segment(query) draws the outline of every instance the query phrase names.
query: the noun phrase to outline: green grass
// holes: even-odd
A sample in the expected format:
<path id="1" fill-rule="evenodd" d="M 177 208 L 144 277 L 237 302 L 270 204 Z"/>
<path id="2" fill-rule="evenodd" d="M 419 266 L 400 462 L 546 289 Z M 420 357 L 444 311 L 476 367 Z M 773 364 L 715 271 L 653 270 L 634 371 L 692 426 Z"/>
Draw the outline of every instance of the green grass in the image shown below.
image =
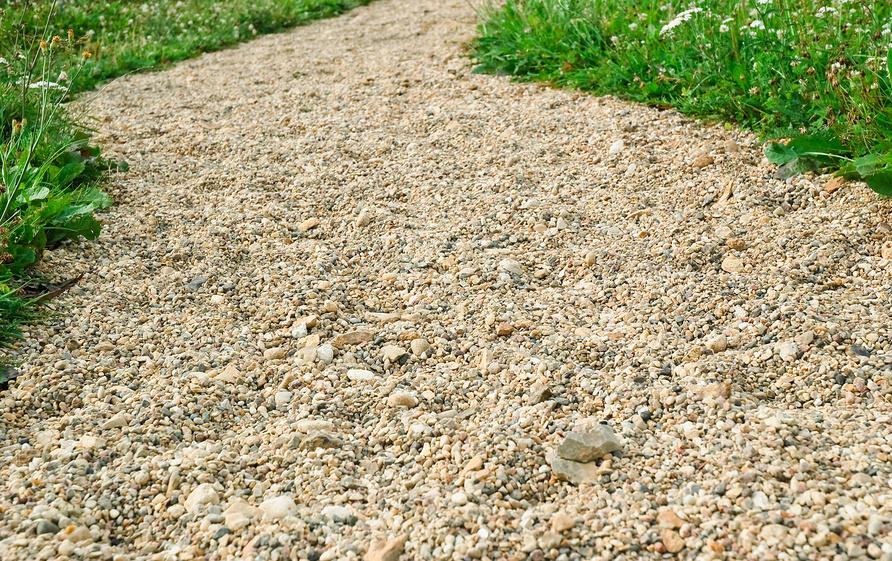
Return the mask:
<path id="1" fill-rule="evenodd" d="M 62 65 L 76 64 L 81 51 L 88 51 L 94 56 L 73 84 L 73 90 L 80 91 L 92 88 L 103 82 L 130 72 L 161 68 L 172 63 L 249 40 L 257 35 L 280 31 L 318 19 L 336 15 L 361 5 L 367 4 L 372 0 L 120 0 L 110 1 L 88 0 L 57 0 L 49 34 L 65 37 L 68 30 L 73 29 L 79 49 L 58 62 Z M 30 33 L 40 32 L 53 5 L 52 0 L 37 2 L 14 0 L 10 3 L 8 15 L 0 22 L 0 36 L 13 36 L 17 22 L 22 21 Z"/>
<path id="2" fill-rule="evenodd" d="M 695 2 L 673 0 L 506 0 L 502 5 L 485 7 L 473 51 L 481 71 L 513 74 L 522 79 L 545 81 L 660 106 L 674 107 L 687 114 L 737 123 L 769 139 L 793 139 L 792 144 L 770 146 L 766 154 L 789 174 L 816 169 L 840 169 L 848 177 L 860 177 L 882 195 L 892 195 L 892 89 L 888 66 L 892 3 L 831 0 L 815 3 L 808 0 L 702 0 Z"/>
<path id="3" fill-rule="evenodd" d="M 115 166 L 101 158 L 99 148 L 90 144 L 89 126 L 83 118 L 67 113 L 65 104 L 73 93 L 89 90 L 106 81 L 131 72 L 158 69 L 178 61 L 244 41 L 260 34 L 278 31 L 343 12 L 371 1 L 357 0 L 14 0 L 4 2 L 0 14 L 0 347 L 8 346 L 21 334 L 19 325 L 43 316 L 36 304 L 42 300 L 40 287 L 46 283 L 33 270 L 45 250 L 77 238 L 94 239 L 101 231 L 94 213 L 112 202 L 99 188 L 107 170 Z"/>

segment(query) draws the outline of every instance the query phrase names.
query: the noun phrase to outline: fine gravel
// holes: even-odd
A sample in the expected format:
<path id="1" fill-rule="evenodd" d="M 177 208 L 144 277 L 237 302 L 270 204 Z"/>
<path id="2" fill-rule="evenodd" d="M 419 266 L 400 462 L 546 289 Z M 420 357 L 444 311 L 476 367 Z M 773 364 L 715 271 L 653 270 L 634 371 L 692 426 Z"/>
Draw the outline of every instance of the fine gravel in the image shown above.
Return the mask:
<path id="1" fill-rule="evenodd" d="M 654 108 L 471 73 L 465 44 L 474 34 L 475 13 L 463 0 L 385 0 L 341 16 L 183 63 L 168 71 L 124 77 L 98 92 L 91 107 L 106 152 L 131 164 L 108 185 L 118 204 L 102 215 L 105 229 L 98 242 L 70 244 L 47 254 L 43 266 L 58 277 L 86 274 L 58 303 L 54 320 L 31 328 L 19 350 L 19 377 L 0 397 L 0 559 L 222 560 L 707 559 L 892 559 L 892 237 L 891 206 L 865 187 L 814 175 L 778 181 L 753 136 Z"/>

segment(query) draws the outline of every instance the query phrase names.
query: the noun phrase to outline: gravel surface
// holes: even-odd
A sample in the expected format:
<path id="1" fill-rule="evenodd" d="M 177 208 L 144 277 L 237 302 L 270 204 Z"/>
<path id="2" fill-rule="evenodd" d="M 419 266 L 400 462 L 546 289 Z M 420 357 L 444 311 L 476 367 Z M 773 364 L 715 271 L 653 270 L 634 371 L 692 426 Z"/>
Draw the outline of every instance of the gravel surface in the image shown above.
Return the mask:
<path id="1" fill-rule="evenodd" d="M 47 270 L 87 274 L 60 302 L 56 320 L 32 329 L 21 349 L 20 377 L 0 398 L 0 558 L 7 559 L 489 560 L 690 559 L 892 559 L 892 238 L 891 205 L 863 187 L 812 176 L 778 181 L 751 136 L 656 109 L 470 73 L 463 45 L 473 35 L 474 13 L 462 0 L 386 0 L 333 19 L 186 62 L 168 71 L 125 77 L 101 91 L 92 106 L 106 150 L 132 164 L 109 185 L 118 204 L 103 215 L 106 228 L 99 242 L 69 245 L 46 256 Z"/>

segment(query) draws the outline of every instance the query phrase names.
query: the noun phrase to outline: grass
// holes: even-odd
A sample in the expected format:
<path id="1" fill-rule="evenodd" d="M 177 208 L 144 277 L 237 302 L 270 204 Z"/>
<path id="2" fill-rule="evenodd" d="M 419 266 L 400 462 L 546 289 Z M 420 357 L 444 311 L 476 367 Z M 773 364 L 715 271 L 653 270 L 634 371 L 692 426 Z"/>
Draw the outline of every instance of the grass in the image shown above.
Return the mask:
<path id="1" fill-rule="evenodd" d="M 660 106 L 673 107 L 690 115 L 734 122 L 767 138 L 791 141 L 770 144 L 765 154 L 788 175 L 816 169 L 836 169 L 844 176 L 862 178 L 881 195 L 892 196 L 892 81 L 889 74 L 889 50 L 892 39 L 892 3 L 843 0 L 706 0 L 509 0 L 484 8 L 473 52 L 481 72 L 506 73 L 528 80 L 538 80 Z"/>
<path id="2" fill-rule="evenodd" d="M 36 305 L 47 298 L 44 279 L 36 275 L 33 268 L 47 249 L 77 238 L 95 239 L 101 231 L 95 212 L 112 204 L 100 188 L 105 172 L 113 167 L 90 142 L 88 121 L 66 110 L 71 94 L 88 90 L 108 80 L 135 71 L 157 69 L 207 51 L 220 49 L 265 33 L 279 31 L 320 18 L 334 16 L 372 0 L 123 0 L 99 2 L 95 0 L 10 0 L 0 10 L 0 347 L 10 346 L 21 334 L 19 326 L 42 316 Z M 0 388 L 6 381 L 0 367 Z"/>

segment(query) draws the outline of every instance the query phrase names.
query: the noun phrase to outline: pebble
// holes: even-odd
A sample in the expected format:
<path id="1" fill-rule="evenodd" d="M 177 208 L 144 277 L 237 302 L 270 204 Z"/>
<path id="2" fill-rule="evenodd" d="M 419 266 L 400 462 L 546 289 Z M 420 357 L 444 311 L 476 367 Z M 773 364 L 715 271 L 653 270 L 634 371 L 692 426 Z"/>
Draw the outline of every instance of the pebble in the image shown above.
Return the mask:
<path id="1" fill-rule="evenodd" d="M 741 273 L 744 269 L 744 264 L 743 260 L 737 257 L 732 255 L 728 255 L 722 260 L 721 267 L 725 272 L 732 273 Z"/>
<path id="2" fill-rule="evenodd" d="M 36 528 L 36 532 L 38 535 L 47 534 L 54 534 L 58 533 L 60 529 L 59 526 L 52 522 L 47 520 L 39 520 Z"/>
<path id="3" fill-rule="evenodd" d="M 265 360 L 270 361 L 280 360 L 285 358 L 287 354 L 287 350 L 282 347 L 274 347 L 265 350 L 263 354 Z"/>
<path id="4" fill-rule="evenodd" d="M 416 406 L 419 402 L 416 396 L 410 392 L 402 391 L 397 391 L 390 394 L 387 399 L 387 404 L 392 407 L 402 407 L 411 408 Z"/>
<path id="5" fill-rule="evenodd" d="M 552 531 L 558 533 L 562 533 L 573 528 L 576 524 L 576 519 L 570 515 L 560 512 L 558 512 L 551 516 L 550 524 Z"/>
<path id="6" fill-rule="evenodd" d="M 428 352 L 431 348 L 431 346 L 427 340 L 423 338 L 416 338 L 411 340 L 410 347 L 413 355 L 417 356 L 421 356 Z"/>
<path id="7" fill-rule="evenodd" d="M 218 504 L 220 499 L 218 494 L 214 486 L 208 483 L 202 483 L 195 487 L 189 494 L 183 506 L 184 506 L 187 512 L 194 514 L 200 511 L 210 505 Z"/>
<path id="8" fill-rule="evenodd" d="M 259 512 L 264 520 L 279 520 L 291 516 L 297 515 L 298 509 L 294 501 L 290 496 L 283 495 L 268 498 L 261 502 L 258 508 Z"/>
<path id="9" fill-rule="evenodd" d="M 555 451 L 560 458 L 577 462 L 590 462 L 612 452 L 622 450 L 622 445 L 616 435 L 607 425 L 595 424 L 583 432 L 570 431 Z"/>
<path id="10" fill-rule="evenodd" d="M 404 535 L 399 535 L 386 540 L 380 540 L 372 543 L 364 557 L 364 561 L 398 561 L 403 552 L 408 536 Z"/>
<path id="11" fill-rule="evenodd" d="M 316 349 L 316 359 L 323 364 L 328 364 L 332 362 L 334 358 L 334 349 L 332 345 L 326 343 L 319 345 Z"/>
<path id="12" fill-rule="evenodd" d="M 670 529 L 664 529 L 661 533 L 661 540 L 666 550 L 670 553 L 677 553 L 684 549 L 686 544 L 682 537 L 674 530 Z"/>

